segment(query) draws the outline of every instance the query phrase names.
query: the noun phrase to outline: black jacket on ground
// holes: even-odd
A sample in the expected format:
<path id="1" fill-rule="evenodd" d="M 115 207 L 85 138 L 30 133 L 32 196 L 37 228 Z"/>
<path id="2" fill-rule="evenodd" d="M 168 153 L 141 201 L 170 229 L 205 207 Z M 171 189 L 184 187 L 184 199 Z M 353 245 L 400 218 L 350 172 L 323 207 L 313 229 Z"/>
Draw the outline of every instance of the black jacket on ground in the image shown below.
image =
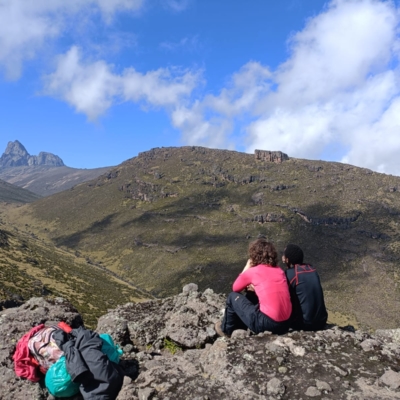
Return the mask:
<path id="1" fill-rule="evenodd" d="M 57 344 L 64 352 L 66 359 L 66 366 L 73 382 L 80 384 L 80 392 L 85 400 L 115 400 L 122 386 L 124 374 L 121 368 L 116 364 L 110 361 L 106 355 L 101 350 L 103 342 L 98 334 L 90 330 L 81 327 L 77 329 L 73 329 L 71 333 L 67 335 L 63 330 L 56 331 L 53 336 Z"/>
<path id="2" fill-rule="evenodd" d="M 288 281 L 292 304 L 293 309 L 291 319 L 291 326 L 296 329 L 311 330 L 315 330 L 322 329 L 326 323 L 328 315 L 325 305 L 323 292 L 319 276 L 316 270 L 310 265 L 303 264 L 303 265 L 298 264 L 293 267 L 286 270 L 286 274 Z"/>

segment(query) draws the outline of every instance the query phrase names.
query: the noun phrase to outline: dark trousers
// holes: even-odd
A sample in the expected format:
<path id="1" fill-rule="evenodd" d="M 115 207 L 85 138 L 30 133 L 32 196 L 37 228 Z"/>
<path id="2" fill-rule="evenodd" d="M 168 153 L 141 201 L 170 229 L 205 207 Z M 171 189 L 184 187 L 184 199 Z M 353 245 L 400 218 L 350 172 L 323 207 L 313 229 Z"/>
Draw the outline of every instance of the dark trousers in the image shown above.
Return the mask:
<path id="1" fill-rule="evenodd" d="M 315 331 L 322 330 L 325 328 L 326 324 L 326 319 L 322 321 L 318 321 L 311 324 L 304 323 L 301 319 L 301 321 L 291 321 L 290 323 L 290 327 L 295 330 L 311 331 Z"/>
<path id="2" fill-rule="evenodd" d="M 279 334 L 287 332 L 288 328 L 288 321 L 280 322 L 275 321 L 259 310 L 259 305 L 258 298 L 254 292 L 248 291 L 245 295 L 235 292 L 229 293 L 226 304 L 225 314 L 221 326 L 224 333 L 231 335 L 234 330 L 240 329 L 247 330 L 247 327 L 256 334 L 266 331 Z"/>

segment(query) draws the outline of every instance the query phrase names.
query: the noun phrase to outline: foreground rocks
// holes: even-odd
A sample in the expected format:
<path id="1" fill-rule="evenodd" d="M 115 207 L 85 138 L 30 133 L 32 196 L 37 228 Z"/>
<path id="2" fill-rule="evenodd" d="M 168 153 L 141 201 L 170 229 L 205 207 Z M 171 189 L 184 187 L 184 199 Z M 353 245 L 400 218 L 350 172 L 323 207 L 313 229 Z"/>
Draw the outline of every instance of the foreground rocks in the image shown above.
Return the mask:
<path id="1" fill-rule="evenodd" d="M 166 299 L 134 304 L 129 303 L 109 312 L 98 321 L 97 331 L 111 334 L 115 341 L 123 347 L 125 353 L 121 362 L 127 376 L 117 400 L 138 399 L 142 400 L 157 399 L 309 399 L 400 399 L 400 330 L 380 330 L 373 336 L 364 332 L 332 326 L 321 332 L 293 332 L 280 336 L 265 333 L 254 336 L 245 331 L 236 331 L 230 339 L 217 337 L 213 328 L 215 322 L 221 317 L 225 299 L 211 290 L 200 293 L 194 284 L 185 287 L 180 295 Z M 80 316 L 73 307 L 62 299 L 47 300 L 35 298 L 21 306 L 0 312 L 0 399 L 34 399 L 43 400 L 51 398 L 44 387 L 18 378 L 14 375 L 12 357 L 16 342 L 25 332 L 38 323 L 49 324 L 64 320 L 76 327 L 82 323 Z"/>

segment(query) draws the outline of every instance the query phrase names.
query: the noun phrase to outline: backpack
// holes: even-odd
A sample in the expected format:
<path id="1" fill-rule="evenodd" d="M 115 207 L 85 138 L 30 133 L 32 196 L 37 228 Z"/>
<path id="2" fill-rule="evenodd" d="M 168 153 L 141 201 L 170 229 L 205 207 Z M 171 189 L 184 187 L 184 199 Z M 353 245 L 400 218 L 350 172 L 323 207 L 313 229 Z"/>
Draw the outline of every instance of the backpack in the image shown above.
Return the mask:
<path id="1" fill-rule="evenodd" d="M 28 347 L 30 352 L 37 362 L 39 366 L 41 372 L 45 374 L 52 364 L 56 363 L 60 357 L 64 355 L 63 351 L 57 345 L 53 338 L 53 333 L 61 328 L 59 328 L 56 326 L 50 326 L 42 329 L 37 332 L 29 339 L 28 343 Z"/>

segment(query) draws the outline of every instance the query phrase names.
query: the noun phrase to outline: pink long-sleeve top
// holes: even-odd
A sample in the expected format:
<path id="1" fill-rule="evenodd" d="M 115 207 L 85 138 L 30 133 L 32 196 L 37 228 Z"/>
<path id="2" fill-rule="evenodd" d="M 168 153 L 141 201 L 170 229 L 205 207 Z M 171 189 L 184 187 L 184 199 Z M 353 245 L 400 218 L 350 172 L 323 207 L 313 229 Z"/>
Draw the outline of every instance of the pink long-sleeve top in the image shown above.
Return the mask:
<path id="1" fill-rule="evenodd" d="M 285 274 L 281 268 L 261 264 L 250 268 L 240 274 L 233 284 L 233 291 L 238 292 L 246 288 L 249 284 L 253 284 L 256 293 L 259 299 L 260 307 L 260 311 L 277 322 L 287 321 L 291 315 L 292 307 L 287 280 Z"/>

